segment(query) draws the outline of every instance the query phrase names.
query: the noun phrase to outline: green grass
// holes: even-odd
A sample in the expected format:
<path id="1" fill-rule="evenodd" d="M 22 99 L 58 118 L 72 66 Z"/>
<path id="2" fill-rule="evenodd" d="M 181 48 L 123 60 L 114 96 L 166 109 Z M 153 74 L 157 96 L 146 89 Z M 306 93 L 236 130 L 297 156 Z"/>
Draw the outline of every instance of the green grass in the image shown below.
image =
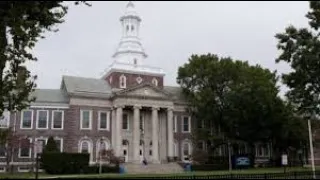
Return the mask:
<path id="1" fill-rule="evenodd" d="M 226 170 L 222 171 L 203 171 L 187 172 L 176 174 L 107 174 L 77 175 L 50 175 L 43 173 L 39 173 L 39 178 L 61 177 L 66 178 L 88 178 L 92 177 L 97 178 L 118 177 L 148 177 L 179 176 L 201 175 L 219 175 L 230 174 L 229 170 Z M 284 168 L 254 168 L 256 169 L 240 170 L 233 170 L 231 173 L 234 174 L 254 174 L 275 173 L 282 173 L 284 172 Z M 32 179 L 36 178 L 34 173 L 16 173 L 14 174 L 0 174 L 0 179 L 5 178 L 13 179 L 15 178 Z M 303 167 L 295 167 L 293 168 L 286 168 L 286 172 L 291 172 L 295 171 L 296 172 L 311 171 L 311 168 Z M 320 167 L 317 167 L 316 170 L 320 170 Z"/>

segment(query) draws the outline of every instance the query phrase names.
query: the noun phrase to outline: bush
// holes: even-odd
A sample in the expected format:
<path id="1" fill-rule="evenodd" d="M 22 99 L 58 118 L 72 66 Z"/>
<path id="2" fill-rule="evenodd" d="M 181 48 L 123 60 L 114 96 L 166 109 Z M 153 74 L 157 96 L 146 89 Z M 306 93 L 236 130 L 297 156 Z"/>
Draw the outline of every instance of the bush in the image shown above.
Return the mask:
<path id="1" fill-rule="evenodd" d="M 42 154 L 40 162 L 41 162 L 41 168 L 45 170 L 46 173 L 51 174 L 75 174 L 84 173 L 84 171 L 88 168 L 89 164 L 89 154 L 79 153 L 62 153 L 52 152 L 48 152 Z"/>
<path id="2" fill-rule="evenodd" d="M 102 168 L 102 173 L 119 173 L 119 166 L 115 165 L 117 166 L 103 165 Z M 85 171 L 86 174 L 95 174 L 99 173 L 99 165 L 95 165 L 93 166 L 89 166 Z"/>

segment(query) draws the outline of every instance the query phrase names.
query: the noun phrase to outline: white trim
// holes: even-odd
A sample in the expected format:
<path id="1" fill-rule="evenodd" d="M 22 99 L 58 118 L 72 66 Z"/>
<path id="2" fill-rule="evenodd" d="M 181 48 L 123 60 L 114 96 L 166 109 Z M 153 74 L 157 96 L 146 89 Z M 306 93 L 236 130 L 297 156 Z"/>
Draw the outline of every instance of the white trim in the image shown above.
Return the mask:
<path id="1" fill-rule="evenodd" d="M 63 150 L 63 146 L 64 148 L 63 143 L 63 138 L 61 137 L 54 137 L 54 140 L 60 140 L 60 151 L 62 154 Z"/>
<path id="2" fill-rule="evenodd" d="M 178 129 L 177 122 L 177 115 L 174 115 L 173 124 L 173 132 L 176 133 L 177 133 L 177 127 Z"/>
<path id="3" fill-rule="evenodd" d="M 69 109 L 69 105 L 63 106 L 45 106 L 35 105 L 31 105 L 30 108 L 34 108 L 47 109 Z"/>
<path id="4" fill-rule="evenodd" d="M 20 129 L 33 129 L 33 118 L 34 114 L 33 113 L 34 111 L 30 109 L 26 110 L 22 110 L 20 116 Z M 31 111 L 31 127 L 29 128 L 24 128 L 23 125 L 24 118 L 23 113 L 28 111 Z"/>
<path id="5" fill-rule="evenodd" d="M 52 114 L 51 129 L 54 130 L 63 130 L 64 128 L 64 111 L 62 110 L 54 110 L 53 109 Z M 54 128 L 54 113 L 57 112 L 62 112 L 62 117 L 61 121 L 62 125 L 61 123 L 61 128 Z"/>
<path id="6" fill-rule="evenodd" d="M 36 129 L 43 130 L 49 129 L 49 110 L 37 110 L 36 123 Z M 39 113 L 42 111 L 46 112 L 46 127 L 44 128 L 40 128 L 39 125 Z"/>
<path id="7" fill-rule="evenodd" d="M 25 159 L 31 158 L 32 154 L 32 148 L 30 145 L 29 152 L 29 156 L 27 157 L 21 157 L 21 152 L 20 141 L 19 143 L 18 158 Z M 30 138 L 28 138 L 31 145 L 32 142 L 32 139 Z"/>
<path id="8" fill-rule="evenodd" d="M 29 167 L 18 167 L 18 172 L 30 172 L 31 170 L 31 168 Z M 28 170 L 23 170 L 20 168 L 28 168 Z"/>
<path id="9" fill-rule="evenodd" d="M 6 172 L 6 167 L 0 167 L 0 173 L 2 173 Z M 1 169 L 2 169 L 2 170 L 1 171 Z"/>
<path id="10" fill-rule="evenodd" d="M 125 115 L 127 115 L 127 129 L 123 129 L 123 125 L 124 119 L 122 119 L 121 129 L 127 131 L 131 130 L 130 129 L 129 122 L 129 113 L 125 112 L 124 111 L 122 117 Z"/>
<path id="11" fill-rule="evenodd" d="M 182 116 L 182 124 L 181 122 L 182 127 L 182 131 L 180 132 L 185 133 L 191 133 L 191 117 L 189 116 Z M 188 131 L 184 131 L 184 118 L 188 118 Z"/>
<path id="12" fill-rule="evenodd" d="M 80 130 L 92 130 L 92 110 L 80 110 Z M 89 127 L 88 128 L 84 128 L 82 127 L 83 123 L 83 112 L 84 112 L 87 111 L 89 112 Z"/>
<path id="13" fill-rule="evenodd" d="M 37 142 L 37 140 L 45 140 L 45 145 L 44 145 L 45 147 L 48 141 L 48 138 L 46 137 L 40 136 L 42 137 L 35 138 L 35 141 L 34 142 Z M 34 157 L 36 157 L 36 150 L 34 150 Z M 36 144 L 37 143 L 35 143 L 35 144 Z"/>
<path id="14" fill-rule="evenodd" d="M 9 165 L 31 165 L 35 163 L 33 162 L 11 162 L 10 160 Z M 0 165 L 7 165 L 7 163 L 5 162 L 0 162 Z"/>
<path id="15" fill-rule="evenodd" d="M 110 111 L 98 111 L 98 130 L 105 131 L 110 131 Z M 101 128 L 101 118 L 100 114 L 102 113 L 106 113 L 106 128 Z"/>
<path id="16" fill-rule="evenodd" d="M 119 88 L 126 88 L 126 83 L 127 79 L 125 75 L 123 73 L 119 78 Z M 122 87 L 122 80 L 123 82 L 124 85 Z"/>

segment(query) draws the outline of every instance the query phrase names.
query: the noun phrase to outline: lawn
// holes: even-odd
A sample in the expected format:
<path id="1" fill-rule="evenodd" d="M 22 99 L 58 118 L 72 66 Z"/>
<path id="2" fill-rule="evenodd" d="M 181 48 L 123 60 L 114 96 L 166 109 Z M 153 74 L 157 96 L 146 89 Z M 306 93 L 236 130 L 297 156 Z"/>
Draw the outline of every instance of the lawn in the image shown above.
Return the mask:
<path id="1" fill-rule="evenodd" d="M 39 173 L 39 178 L 47 179 L 59 177 L 64 178 L 96 178 L 121 177 L 125 178 L 126 177 L 162 177 L 167 176 L 165 177 L 172 176 L 187 176 L 194 175 L 198 176 L 205 175 L 221 175 L 230 174 L 230 173 L 229 171 L 198 171 L 194 172 L 187 172 L 176 174 L 107 174 L 77 175 L 50 175 L 43 173 Z M 234 170 L 231 172 L 233 174 L 254 174 L 275 173 L 282 173 L 284 172 L 284 168 L 254 168 L 256 169 L 240 170 Z M 12 175 L 10 174 L 0 174 L 0 179 L 6 178 L 13 179 L 17 178 L 24 179 L 34 179 L 36 174 L 32 173 L 17 173 Z M 294 168 L 286 168 L 286 172 L 296 172 L 311 171 L 311 168 L 296 167 Z M 316 170 L 320 170 L 320 167 L 317 167 Z"/>

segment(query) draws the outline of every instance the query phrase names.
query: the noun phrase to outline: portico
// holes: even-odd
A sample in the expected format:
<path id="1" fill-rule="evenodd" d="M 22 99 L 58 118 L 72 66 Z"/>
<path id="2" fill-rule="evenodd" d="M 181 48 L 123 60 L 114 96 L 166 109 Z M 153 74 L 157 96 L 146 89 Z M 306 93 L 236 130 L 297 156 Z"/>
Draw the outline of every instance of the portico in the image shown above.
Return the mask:
<path id="1" fill-rule="evenodd" d="M 116 116 L 112 118 L 112 121 L 115 125 L 113 134 L 114 136 L 112 144 L 114 144 L 114 149 L 117 156 L 125 156 L 127 152 L 128 154 L 126 162 L 139 163 L 141 162 L 141 157 L 146 158 L 148 162 L 159 163 L 173 157 L 173 146 L 174 142 L 173 135 L 173 103 L 165 93 L 161 90 L 148 84 L 120 93 L 115 97 L 114 102 L 113 114 Z M 129 140 L 129 147 L 126 153 L 123 150 L 122 140 Z M 142 88 L 147 95 L 144 93 L 143 98 L 140 92 Z M 159 151 L 165 147 L 165 151 Z M 142 145 L 144 149 L 140 149 Z M 161 149 L 159 146 L 161 143 Z"/>

